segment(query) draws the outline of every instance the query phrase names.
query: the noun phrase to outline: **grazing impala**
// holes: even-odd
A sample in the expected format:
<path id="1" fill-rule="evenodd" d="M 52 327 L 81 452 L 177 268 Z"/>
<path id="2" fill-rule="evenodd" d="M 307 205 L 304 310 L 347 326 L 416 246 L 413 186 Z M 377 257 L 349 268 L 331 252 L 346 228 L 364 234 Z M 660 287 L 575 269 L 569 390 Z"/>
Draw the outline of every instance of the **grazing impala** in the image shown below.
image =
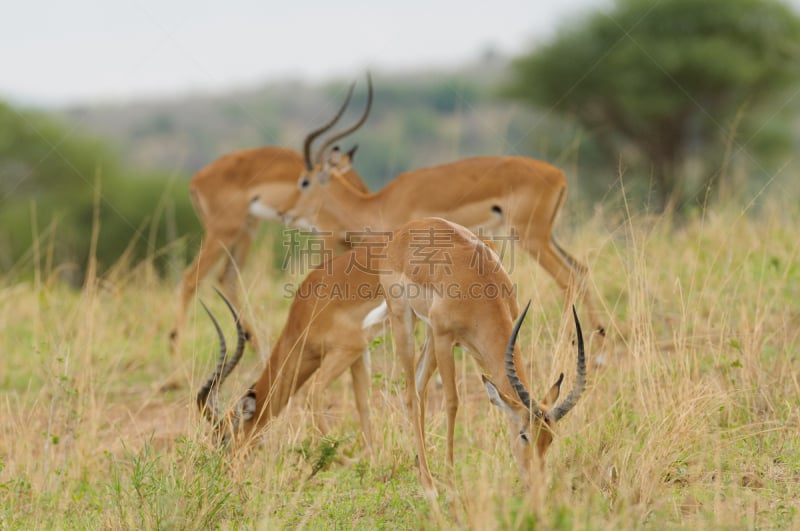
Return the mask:
<path id="1" fill-rule="evenodd" d="M 447 463 L 453 465 L 454 423 L 458 406 L 453 349 L 457 344 L 471 354 L 488 376 L 483 377 L 491 401 L 508 414 L 512 453 L 527 485 L 532 464 L 537 460 L 542 465 L 545 454 L 552 441 L 554 426 L 576 403 L 585 385 L 586 373 L 583 339 L 578 319 L 574 313 L 578 345 L 576 384 L 565 400 L 555 406 L 563 379 L 563 373 L 541 402 L 531 399 L 516 339 L 527 309 L 520 315 L 513 285 L 495 251 L 465 228 L 440 218 L 429 218 L 410 222 L 394 234 L 379 262 L 382 288 L 387 301 L 372 311 L 371 316 L 389 313 L 396 352 L 405 372 L 405 403 L 413 425 L 421 482 L 428 491 L 435 491 L 426 455 L 424 428 L 426 387 L 431 376 L 437 366 L 442 377 L 447 411 Z M 428 336 L 423 353 L 415 369 L 414 318 L 419 318 L 427 324 Z"/>
<path id="2" fill-rule="evenodd" d="M 580 291 L 594 327 L 601 336 L 605 335 L 588 290 L 583 284 L 587 268 L 559 246 L 552 234 L 553 225 L 566 198 L 567 184 L 564 172 L 549 164 L 535 159 L 515 156 L 486 156 L 469 158 L 447 164 L 414 170 L 400 174 L 377 193 L 372 194 L 358 190 L 348 183 L 344 175 L 332 164 L 318 164 L 299 179 L 300 196 L 293 208 L 286 212 L 286 221 L 307 228 L 313 227 L 337 235 L 366 231 L 394 231 L 408 221 L 425 217 L 441 217 L 467 227 L 486 239 L 494 235 L 514 236 L 567 293 L 567 302 L 572 298 L 570 290 Z M 368 91 L 367 109 L 371 103 L 371 84 Z M 323 160 L 323 153 L 318 153 L 318 161 Z"/>
<path id="3" fill-rule="evenodd" d="M 240 151 L 223 156 L 197 172 L 190 181 L 190 192 L 193 205 L 204 229 L 203 243 L 194 261 L 183 274 L 180 303 L 176 323 L 170 335 L 172 349 L 176 350 L 186 311 L 200 281 L 221 258 L 225 261 L 219 279 L 223 291 L 235 307 L 239 307 L 236 285 L 236 276 L 245 263 L 257 225 L 257 218 L 282 221 L 281 213 L 291 208 L 299 194 L 296 184 L 299 176 L 313 168 L 311 150 L 313 141 L 334 126 L 346 109 L 354 90 L 352 85 L 343 105 L 329 122 L 307 136 L 304 143 L 304 154 L 280 147 L 264 147 Z M 352 186 L 362 192 L 368 191 L 366 186 L 350 165 L 355 152 L 354 148 L 345 154 L 337 152 L 332 153 L 326 162 L 328 166 L 337 168 L 337 172 Z M 253 214 L 247 210 L 254 196 L 259 199 L 258 207 Z M 245 336 L 255 342 L 251 327 L 244 322 Z M 333 139 L 338 139 L 345 135 L 340 132 Z M 368 117 L 366 112 L 362 118 L 362 122 Z M 326 245 L 335 244 L 330 239 Z"/>
<path id="4" fill-rule="evenodd" d="M 238 406 L 223 417 L 217 411 L 216 396 L 222 383 L 235 367 L 241 357 L 245 341 L 245 332 L 233 306 L 225 299 L 236 321 L 238 342 L 235 354 L 226 362 L 227 351 L 218 323 L 210 313 L 221 344 L 217 368 L 198 393 L 197 404 L 214 426 L 216 435 L 227 441 L 232 434 L 244 442 L 280 413 L 294 394 L 310 379 L 312 402 L 317 402 L 318 392 L 324 390 L 349 367 L 352 375 L 356 405 L 360 418 L 366 444 L 369 448 L 372 442 L 368 402 L 369 376 L 364 357 L 375 331 L 373 325 L 364 325 L 364 319 L 380 298 L 378 276 L 358 266 L 366 261 L 364 247 L 348 251 L 311 272 L 298 287 L 286 323 L 258 380 L 239 401 Z M 378 325 L 380 320 L 371 322 Z"/>

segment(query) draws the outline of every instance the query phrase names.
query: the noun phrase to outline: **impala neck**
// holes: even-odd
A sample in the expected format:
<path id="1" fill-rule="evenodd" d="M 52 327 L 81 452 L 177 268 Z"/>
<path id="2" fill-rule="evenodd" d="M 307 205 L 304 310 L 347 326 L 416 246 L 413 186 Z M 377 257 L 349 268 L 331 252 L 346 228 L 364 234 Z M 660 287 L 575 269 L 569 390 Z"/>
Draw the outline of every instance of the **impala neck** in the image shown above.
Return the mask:
<path id="1" fill-rule="evenodd" d="M 365 194 L 369 194 L 369 190 L 356 171 L 351 167 L 353 166 L 348 166 L 348 170 L 341 174 L 344 181 L 345 181 L 358 192 Z"/>
<path id="2" fill-rule="evenodd" d="M 387 224 L 384 220 L 385 216 L 381 209 L 381 192 L 373 194 L 363 192 L 355 188 L 342 176 L 336 175 L 331 178 L 331 182 L 327 186 L 324 210 L 333 218 L 336 223 L 346 231 L 359 231 L 368 228 L 376 231 L 385 230 Z"/>
<path id="3" fill-rule="evenodd" d="M 263 426 L 271 419 L 277 416 L 287 404 L 292 395 L 305 383 L 319 366 L 320 356 L 303 355 L 303 345 L 306 350 L 313 347 L 302 340 L 295 338 L 288 340 L 282 335 L 277 342 L 265 367 L 259 379 L 254 386 L 256 398 L 256 414 L 254 418 L 256 425 Z"/>

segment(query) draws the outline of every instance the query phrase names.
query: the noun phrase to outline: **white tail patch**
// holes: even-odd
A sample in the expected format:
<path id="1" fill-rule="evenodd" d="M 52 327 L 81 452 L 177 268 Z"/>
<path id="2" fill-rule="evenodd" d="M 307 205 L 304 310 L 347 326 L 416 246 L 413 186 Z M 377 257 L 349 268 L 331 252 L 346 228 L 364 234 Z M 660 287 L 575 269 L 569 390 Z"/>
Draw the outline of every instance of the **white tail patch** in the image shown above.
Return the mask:
<path id="1" fill-rule="evenodd" d="M 388 307 L 385 299 L 381 304 L 369 312 L 363 320 L 362 323 L 362 329 L 368 329 L 375 325 L 385 322 L 388 318 Z"/>

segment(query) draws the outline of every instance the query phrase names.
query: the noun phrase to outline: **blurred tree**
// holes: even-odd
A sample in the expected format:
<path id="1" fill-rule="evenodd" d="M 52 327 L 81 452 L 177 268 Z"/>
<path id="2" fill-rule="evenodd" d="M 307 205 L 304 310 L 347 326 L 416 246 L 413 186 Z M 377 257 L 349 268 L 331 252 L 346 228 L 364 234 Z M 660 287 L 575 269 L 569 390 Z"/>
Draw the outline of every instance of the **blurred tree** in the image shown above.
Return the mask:
<path id="1" fill-rule="evenodd" d="M 35 267 L 64 272 L 70 282 L 80 284 L 89 258 L 96 185 L 101 192 L 98 242 L 95 254 L 101 272 L 114 264 L 124 255 L 129 265 L 150 257 L 163 269 L 170 258 L 159 252 L 177 236 L 198 230 L 198 223 L 190 205 L 185 186 L 173 186 L 162 176 L 146 176 L 123 173 L 110 151 L 101 143 L 64 128 L 51 119 L 38 113 L 17 110 L 0 102 L 0 272 L 10 273 L 12 277 L 27 276 Z M 45 256 L 47 264 L 37 263 L 36 256 Z M 73 267 L 62 268 L 67 263 Z"/>
<path id="2" fill-rule="evenodd" d="M 39 113 L 22 112 L 0 102 L 0 201 L 33 197 L 54 193 L 69 195 L 87 183 L 79 183 L 85 175 L 92 180 L 97 164 L 113 171 L 112 157 L 99 143 L 78 135 L 73 135 Z"/>
<path id="3" fill-rule="evenodd" d="M 722 168 L 723 147 L 734 140 L 741 117 L 755 116 L 762 104 L 773 104 L 770 114 L 781 109 L 786 100 L 772 98 L 800 79 L 800 17 L 778 0 L 618 0 L 610 12 L 597 12 L 561 31 L 553 41 L 514 61 L 513 77 L 505 92 L 510 97 L 574 115 L 592 134 L 613 161 L 624 147 L 632 147 L 649 166 L 661 208 L 680 208 L 686 204 L 692 186 L 705 193 L 721 176 L 715 168 Z M 698 153 L 705 163 L 698 183 L 687 182 L 684 164 L 688 153 Z"/>

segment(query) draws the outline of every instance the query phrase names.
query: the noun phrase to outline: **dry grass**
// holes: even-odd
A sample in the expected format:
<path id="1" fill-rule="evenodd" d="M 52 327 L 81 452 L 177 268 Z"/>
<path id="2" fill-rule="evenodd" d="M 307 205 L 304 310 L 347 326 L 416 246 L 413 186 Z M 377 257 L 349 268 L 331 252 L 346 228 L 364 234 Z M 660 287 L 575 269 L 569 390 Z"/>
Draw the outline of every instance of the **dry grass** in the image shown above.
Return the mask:
<path id="1" fill-rule="evenodd" d="M 250 455 L 232 460 L 208 447 L 206 426 L 193 407 L 193 395 L 211 369 L 216 348 L 207 318 L 195 308 L 180 357 L 168 354 L 166 336 L 173 317 L 176 290 L 156 280 L 146 266 L 94 282 L 82 292 L 73 292 L 40 270 L 30 283 L 1 285 L 0 388 L 0 528 L 27 528 L 387 527 L 396 528 L 611 528 L 800 528 L 800 302 L 800 261 L 797 244 L 798 211 L 792 206 L 755 220 L 733 213 L 712 214 L 671 231 L 661 219 L 617 219 L 601 212 L 571 235 L 561 231 L 561 239 L 592 266 L 592 287 L 603 298 L 612 336 L 600 353 L 594 343 L 589 354 L 606 365 L 591 369 L 589 391 L 562 423 L 548 459 L 547 471 L 530 494 L 523 491 L 510 455 L 503 415 L 489 404 L 472 361 L 459 356 L 461 409 L 458 417 L 455 473 L 448 475 L 444 465 L 444 414 L 440 389 L 433 388 L 428 408 L 429 456 L 441 489 L 434 505 L 422 497 L 413 466 L 413 445 L 402 409 L 402 378 L 385 343 L 374 348 L 372 399 L 378 451 L 369 458 L 358 439 L 359 430 L 348 382 L 338 382 L 328 397 L 335 428 L 326 438 L 314 430 L 309 414 L 294 403 L 266 434 L 263 445 Z M 535 263 L 518 254 L 512 277 L 518 282 L 521 299 L 534 298 L 532 318 L 525 326 L 522 341 L 537 392 L 542 393 L 561 369 L 572 383 L 574 352 L 562 318 L 561 294 Z M 259 274 L 255 262 L 272 263 L 265 244 L 242 276 L 249 294 L 249 313 L 258 324 L 263 345 L 275 339 L 288 309 L 282 286 L 288 279 L 277 273 Z M 251 351 L 226 387 L 231 401 L 253 380 L 263 361 Z M 223 312 L 206 285 L 202 296 Z M 324 468 L 311 478 L 314 465 Z"/>

